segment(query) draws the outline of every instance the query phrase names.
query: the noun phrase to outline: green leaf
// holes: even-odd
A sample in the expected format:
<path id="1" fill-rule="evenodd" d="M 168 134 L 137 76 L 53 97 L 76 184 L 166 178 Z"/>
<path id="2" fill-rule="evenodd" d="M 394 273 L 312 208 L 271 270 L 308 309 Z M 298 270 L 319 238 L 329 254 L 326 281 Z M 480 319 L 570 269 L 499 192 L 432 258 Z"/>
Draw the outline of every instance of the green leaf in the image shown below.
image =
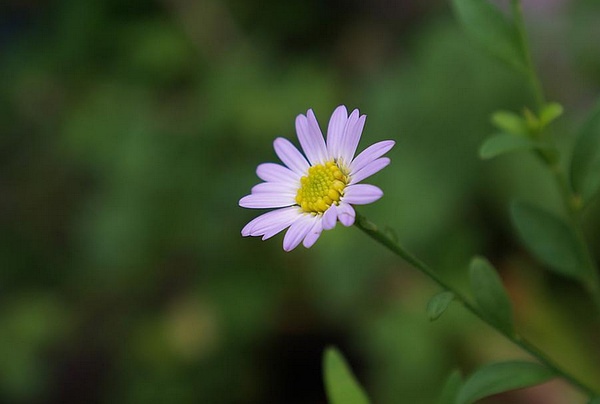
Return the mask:
<path id="1" fill-rule="evenodd" d="M 518 33 L 514 24 L 510 21 L 494 6 L 487 0 L 453 0 L 454 9 L 466 32 L 485 48 L 489 52 L 519 71 L 525 72 L 527 64 L 523 53 L 519 45 Z"/>
<path id="2" fill-rule="evenodd" d="M 550 213 L 526 202 L 514 201 L 511 207 L 511 217 L 514 225 L 524 243 L 537 258 L 551 269 L 565 276 L 580 279 L 584 278 L 586 274 L 583 256 L 575 235 L 570 227 L 557 217 Z"/>
<path id="3" fill-rule="evenodd" d="M 580 130 L 577 136 L 577 140 L 572 157 L 571 166 L 571 181 L 573 189 L 583 197 L 584 202 L 588 202 L 596 193 L 600 188 L 600 101 Z"/>
<path id="4" fill-rule="evenodd" d="M 430 320 L 433 321 L 437 319 L 444 313 L 455 296 L 453 292 L 447 291 L 443 291 L 433 296 L 429 301 L 427 305 L 427 313 Z"/>
<path id="5" fill-rule="evenodd" d="M 437 404 L 456 404 L 456 399 L 460 390 L 462 383 L 462 378 L 461 374 L 459 370 L 454 370 L 449 376 L 445 383 L 440 395 L 437 400 Z"/>
<path id="6" fill-rule="evenodd" d="M 540 112 L 539 120 L 540 120 L 542 127 L 546 126 L 550 123 L 555 120 L 562 115 L 564 110 L 561 104 L 557 103 L 549 103 L 544 106 Z"/>
<path id="7" fill-rule="evenodd" d="M 480 399 L 496 394 L 516 389 L 528 387 L 543 383 L 554 377 L 554 373 L 545 367 L 536 363 L 530 362 L 512 361 L 510 362 L 494 363 L 483 367 L 476 371 L 466 380 L 459 393 L 457 403 L 462 404 L 472 403 Z"/>
<path id="8" fill-rule="evenodd" d="M 470 268 L 470 279 L 472 291 L 478 306 L 484 315 L 492 324 L 510 334 L 514 332 L 512 305 L 499 276 L 494 268 L 485 258 L 480 257 L 476 257 L 471 261 Z"/>
<path id="9" fill-rule="evenodd" d="M 528 138 L 510 134 L 499 134 L 491 137 L 484 141 L 479 151 L 479 154 L 482 159 L 489 159 L 497 156 L 503 154 L 516 151 L 522 151 L 531 150 L 535 148 L 540 148 L 539 144 Z"/>
<path id="10" fill-rule="evenodd" d="M 330 347 L 325 350 L 323 358 L 324 381 L 328 399 L 330 404 L 368 404 L 369 400 L 364 391 L 357 381 L 343 356 L 336 348 Z"/>
<path id="11" fill-rule="evenodd" d="M 594 397 L 587 403 L 590 404 L 600 404 L 600 396 L 596 396 L 598 397 Z"/>
<path id="12" fill-rule="evenodd" d="M 528 135 L 528 130 L 527 125 L 524 119 L 519 115 L 509 111 L 496 111 L 491 118 L 492 123 L 498 128 L 507 133 L 518 135 Z"/>

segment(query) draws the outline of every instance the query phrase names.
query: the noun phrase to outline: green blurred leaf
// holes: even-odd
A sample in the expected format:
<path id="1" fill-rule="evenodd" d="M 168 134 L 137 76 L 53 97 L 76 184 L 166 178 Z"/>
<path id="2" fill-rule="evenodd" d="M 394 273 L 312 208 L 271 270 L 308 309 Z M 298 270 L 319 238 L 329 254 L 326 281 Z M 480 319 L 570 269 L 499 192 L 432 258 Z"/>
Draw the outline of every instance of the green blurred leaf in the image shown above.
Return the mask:
<path id="1" fill-rule="evenodd" d="M 525 151 L 540 147 L 540 145 L 534 141 L 528 138 L 510 134 L 498 134 L 486 139 L 480 148 L 479 154 L 482 159 L 489 159 L 504 154 L 516 151 Z"/>
<path id="2" fill-rule="evenodd" d="M 461 374 L 459 370 L 454 370 L 449 376 L 445 383 L 443 387 L 440 395 L 437 401 L 437 404 L 455 404 L 459 392 L 462 384 L 462 378 Z"/>
<path id="3" fill-rule="evenodd" d="M 553 372 L 539 364 L 530 362 L 514 361 L 508 362 L 494 363 L 483 367 L 474 372 L 465 382 L 460 391 L 457 401 L 460 404 L 472 403 L 482 398 L 511 390 L 533 386 L 547 381 L 556 376 Z"/>
<path id="4" fill-rule="evenodd" d="M 455 297 L 454 293 L 447 291 L 442 291 L 432 297 L 429 301 L 427 305 L 427 313 L 430 320 L 433 321 L 437 319 L 445 312 L 449 305 Z"/>
<path id="5" fill-rule="evenodd" d="M 514 201 L 511 207 L 511 216 L 513 223 L 524 243 L 539 260 L 555 271 L 565 276 L 582 279 L 585 275 L 584 261 L 575 235 L 570 227 L 557 217 L 550 213 L 526 202 Z"/>
<path id="6" fill-rule="evenodd" d="M 577 141 L 574 150 L 571 163 L 571 182 L 574 190 L 583 197 L 584 202 L 589 201 L 600 188 L 600 101 L 580 130 L 577 136 Z"/>
<path id="7" fill-rule="evenodd" d="M 476 257 L 471 261 L 470 268 L 470 279 L 472 291 L 478 306 L 489 321 L 497 327 L 510 334 L 514 333 L 513 315 L 511 302 L 503 286 L 501 279 L 494 268 L 485 258 L 480 257 Z"/>
<path id="8" fill-rule="evenodd" d="M 368 404 L 369 400 L 366 394 L 356 379 L 343 356 L 336 348 L 331 347 L 326 349 L 323 359 L 324 379 L 328 399 L 330 404 Z"/>
<path id="9" fill-rule="evenodd" d="M 596 397 L 595 397 L 591 399 L 588 403 L 589 404 L 600 404 L 600 396 Z"/>
<path id="10" fill-rule="evenodd" d="M 517 70 L 522 72 L 526 70 L 527 63 L 519 45 L 518 37 L 518 33 L 513 23 L 506 18 L 500 11 L 487 0 L 453 0 L 454 9 L 466 32 L 477 41 L 489 52 L 504 61 Z"/>
<path id="11" fill-rule="evenodd" d="M 518 135 L 528 135 L 528 130 L 527 125 L 524 119 L 519 115 L 509 111 L 496 111 L 492 116 L 491 120 L 494 125 L 498 128 L 507 133 Z"/>
<path id="12" fill-rule="evenodd" d="M 528 108 L 525 108 L 523 112 L 523 113 L 527 127 L 529 133 L 537 134 L 541 131 L 542 127 L 540 119 Z"/>
<path id="13" fill-rule="evenodd" d="M 547 125 L 559 117 L 563 114 L 564 110 L 561 104 L 557 103 L 549 103 L 544 106 L 540 112 L 539 119 L 543 127 Z"/>

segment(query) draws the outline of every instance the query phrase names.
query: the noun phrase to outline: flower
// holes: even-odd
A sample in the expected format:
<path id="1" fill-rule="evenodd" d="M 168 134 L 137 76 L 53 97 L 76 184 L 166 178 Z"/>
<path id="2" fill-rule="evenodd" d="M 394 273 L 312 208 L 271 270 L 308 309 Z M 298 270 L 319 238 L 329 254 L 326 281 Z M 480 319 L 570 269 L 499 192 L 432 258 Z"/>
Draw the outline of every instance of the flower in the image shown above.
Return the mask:
<path id="1" fill-rule="evenodd" d="M 289 140 L 280 137 L 274 140 L 274 150 L 284 164 L 266 163 L 258 165 L 256 173 L 263 182 L 253 187 L 250 194 L 240 199 L 240 207 L 260 209 L 277 208 L 253 219 L 241 231 L 242 236 L 261 236 L 265 240 L 288 228 L 283 241 L 284 251 L 291 251 L 301 243 L 308 249 L 316 242 L 323 230 L 333 229 L 338 220 L 345 226 L 351 226 L 355 219 L 355 212 L 352 206 L 372 203 L 382 197 L 383 193 L 379 187 L 359 183 L 390 164 L 390 159 L 382 156 L 394 146 L 395 142 L 390 140 L 375 143 L 354 157 L 365 123 L 366 115 L 360 115 L 356 108 L 349 116 L 345 106 L 339 106 L 334 110 L 328 125 L 326 143 L 313 111 L 309 109 L 305 115 L 298 115 L 295 122 L 297 135 L 305 157 Z"/>

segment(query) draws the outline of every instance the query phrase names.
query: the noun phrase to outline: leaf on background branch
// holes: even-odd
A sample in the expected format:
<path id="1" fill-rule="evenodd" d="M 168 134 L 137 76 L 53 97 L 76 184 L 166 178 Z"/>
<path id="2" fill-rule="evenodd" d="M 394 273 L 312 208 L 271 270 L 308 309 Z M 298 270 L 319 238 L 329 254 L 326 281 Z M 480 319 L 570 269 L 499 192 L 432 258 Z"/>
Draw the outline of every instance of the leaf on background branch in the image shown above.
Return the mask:
<path id="1" fill-rule="evenodd" d="M 460 391 L 456 402 L 460 404 L 469 404 L 488 396 L 521 388 L 529 387 L 546 382 L 556 376 L 551 370 L 539 364 L 531 362 L 515 361 L 494 363 L 482 367 L 473 373 L 465 382 Z"/>
<path id="2" fill-rule="evenodd" d="M 511 206 L 511 217 L 514 225 L 524 243 L 534 255 L 550 269 L 565 276 L 577 279 L 585 279 L 586 273 L 583 256 L 575 235 L 572 230 L 564 221 L 552 214 L 531 204 L 520 201 L 514 201 Z"/>
<path id="3" fill-rule="evenodd" d="M 433 321 L 437 319 L 445 312 L 449 305 L 455 297 L 454 293 L 449 291 L 443 291 L 433 296 L 429 301 L 427 305 L 427 313 L 430 320 Z"/>
<path id="4" fill-rule="evenodd" d="M 544 106 L 540 112 L 539 116 L 539 120 L 542 127 L 546 126 L 558 118 L 563 114 L 564 110 L 561 104 L 557 103 L 549 103 Z"/>
<path id="5" fill-rule="evenodd" d="M 486 139 L 480 148 L 479 155 L 482 159 L 489 159 L 507 153 L 519 151 L 527 151 L 539 148 L 544 148 L 544 146 L 537 142 L 528 138 L 511 134 L 499 134 Z"/>
<path id="6" fill-rule="evenodd" d="M 527 64 L 523 53 L 520 48 L 517 29 L 514 24 L 493 5 L 487 0 L 453 0 L 454 9 L 466 32 L 478 42 L 489 52 L 502 60 L 517 70 L 523 72 L 527 70 Z"/>
<path id="7" fill-rule="evenodd" d="M 577 136 L 577 141 L 573 153 L 571 163 L 571 183 L 574 190 L 583 197 L 584 203 L 588 202 L 600 189 L 600 101 L 580 130 Z"/>
<path id="8" fill-rule="evenodd" d="M 512 306 L 509 297 L 504 288 L 501 280 L 494 267 L 484 258 L 480 257 L 476 257 L 471 261 L 470 268 L 470 279 L 472 291 L 478 306 L 484 315 L 492 324 L 510 335 L 514 333 L 513 313 Z"/>
<path id="9" fill-rule="evenodd" d="M 436 403 L 439 404 L 456 404 L 457 397 L 462 385 L 462 376 L 460 370 L 454 370 L 449 376 L 446 381 L 443 387 L 439 397 Z"/>
<path id="10" fill-rule="evenodd" d="M 513 112 L 500 110 L 493 113 L 491 119 L 492 124 L 504 132 L 517 135 L 524 135 L 524 136 L 528 134 L 528 129 L 526 121 L 519 115 Z"/>
<path id="11" fill-rule="evenodd" d="M 329 404 L 369 404 L 370 402 L 365 392 L 356 379 L 343 356 L 337 348 L 331 347 L 325 350 L 323 358 L 323 364 L 324 382 Z"/>

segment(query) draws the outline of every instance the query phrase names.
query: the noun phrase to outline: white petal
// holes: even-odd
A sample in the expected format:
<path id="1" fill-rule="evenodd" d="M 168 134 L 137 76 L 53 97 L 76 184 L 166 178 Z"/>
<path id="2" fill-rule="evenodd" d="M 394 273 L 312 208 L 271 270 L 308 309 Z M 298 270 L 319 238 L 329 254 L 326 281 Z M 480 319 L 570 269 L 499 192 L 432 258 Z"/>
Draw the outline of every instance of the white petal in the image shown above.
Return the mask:
<path id="1" fill-rule="evenodd" d="M 343 201 L 347 203 L 357 205 L 368 204 L 373 202 L 379 199 L 383 196 L 383 191 L 379 188 L 375 186 L 368 184 L 357 184 L 355 185 L 351 185 L 345 188 L 344 191 Z"/>
<path id="2" fill-rule="evenodd" d="M 370 163 L 364 167 L 354 174 L 351 175 L 351 179 L 350 183 L 355 184 L 371 176 L 387 166 L 390 162 L 390 159 L 386 157 L 382 157 Z"/>
<path id="3" fill-rule="evenodd" d="M 275 210 L 265 213 L 255 218 L 244 227 L 241 232 L 243 236 L 262 236 L 265 232 L 267 230 L 279 224 L 288 223 L 286 227 L 300 215 L 296 207 L 288 207 Z"/>
<path id="4" fill-rule="evenodd" d="M 336 224 L 337 220 L 337 209 L 336 205 L 332 205 L 324 212 L 322 220 L 322 226 L 324 230 L 330 230 L 334 228 Z"/>
<path id="5" fill-rule="evenodd" d="M 300 184 L 299 183 L 292 183 L 268 182 L 264 182 L 256 185 L 251 189 L 251 193 L 254 194 L 269 193 L 273 194 L 288 195 L 295 197 Z"/>
<path id="6" fill-rule="evenodd" d="M 392 140 L 386 140 L 374 144 L 370 146 L 362 152 L 354 159 L 350 165 L 350 173 L 355 172 L 361 169 L 368 164 L 373 161 L 382 156 L 390 150 L 394 146 L 395 142 Z"/>
<path id="7" fill-rule="evenodd" d="M 284 138 L 277 138 L 274 142 L 274 148 L 276 153 L 283 163 L 293 171 L 301 176 L 305 174 L 308 169 L 309 165 L 305 158 L 291 142 Z"/>
<path id="8" fill-rule="evenodd" d="M 345 128 L 343 141 L 340 150 L 340 155 L 343 164 L 350 165 L 356 151 L 366 119 L 366 115 L 359 116 L 359 112 L 356 108 L 351 114 L 348 120 Z"/>
<path id="9" fill-rule="evenodd" d="M 241 207 L 248 208 L 254 208 L 258 209 L 267 208 L 274 208 L 285 207 L 290 206 L 295 204 L 294 196 L 289 194 L 282 195 L 273 193 L 260 193 L 248 195 L 240 199 L 239 204 Z"/>
<path id="10" fill-rule="evenodd" d="M 262 163 L 257 167 L 256 172 L 259 178 L 264 181 L 277 182 L 281 182 L 294 183 L 300 180 L 300 175 L 294 172 L 288 168 L 278 164 L 272 163 Z"/>
<path id="11" fill-rule="evenodd" d="M 329 156 L 338 157 L 339 155 L 339 150 L 348 117 L 347 111 L 345 106 L 339 105 L 334 111 L 330 119 L 327 132 L 327 148 Z"/>
<path id="12" fill-rule="evenodd" d="M 304 239 L 303 242 L 304 247 L 309 248 L 317 241 L 321 234 L 323 229 L 322 226 L 322 219 L 317 217 L 313 226 Z"/>
<path id="13" fill-rule="evenodd" d="M 346 203 L 341 202 L 338 206 L 337 211 L 338 215 L 338 219 L 343 225 L 347 227 L 353 225 L 355 220 L 355 212 L 352 206 Z"/>
<path id="14" fill-rule="evenodd" d="M 301 146 L 308 159 L 312 165 L 322 164 L 326 161 L 327 151 L 324 139 L 313 111 L 309 109 L 307 112 L 307 116 L 302 115 L 298 115 L 296 119 L 296 129 Z"/>
<path id="15" fill-rule="evenodd" d="M 314 225 L 314 221 L 317 217 L 307 214 L 302 216 L 292 224 L 284 236 L 283 247 L 285 251 L 290 251 L 299 245 Z"/>

